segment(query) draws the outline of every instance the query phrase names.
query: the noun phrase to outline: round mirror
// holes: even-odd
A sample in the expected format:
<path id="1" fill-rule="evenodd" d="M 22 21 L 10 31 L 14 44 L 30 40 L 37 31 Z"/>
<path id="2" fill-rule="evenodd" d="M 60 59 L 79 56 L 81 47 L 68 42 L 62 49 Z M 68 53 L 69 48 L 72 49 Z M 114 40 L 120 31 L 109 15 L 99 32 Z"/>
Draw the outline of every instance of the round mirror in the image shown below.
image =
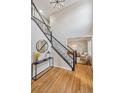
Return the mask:
<path id="1" fill-rule="evenodd" d="M 43 52 L 47 51 L 48 47 L 48 43 L 44 40 L 39 40 L 38 42 L 37 40 L 36 47 L 37 51 L 41 53 L 45 53 Z"/>

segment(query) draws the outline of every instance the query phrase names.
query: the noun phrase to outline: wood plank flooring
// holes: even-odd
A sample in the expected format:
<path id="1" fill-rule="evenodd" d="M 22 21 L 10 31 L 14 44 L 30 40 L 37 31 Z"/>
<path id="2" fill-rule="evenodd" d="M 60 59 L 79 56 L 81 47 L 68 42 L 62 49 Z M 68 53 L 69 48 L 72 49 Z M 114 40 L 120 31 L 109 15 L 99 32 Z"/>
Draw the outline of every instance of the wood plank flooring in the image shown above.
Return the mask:
<path id="1" fill-rule="evenodd" d="M 42 77 L 35 81 L 32 81 L 32 93 L 93 93 L 93 85 L 92 81 L 93 81 L 91 66 L 79 64 L 77 64 L 76 67 L 75 71 L 69 71 L 64 69 L 58 68 L 56 67 L 49 71 L 44 75 Z"/>

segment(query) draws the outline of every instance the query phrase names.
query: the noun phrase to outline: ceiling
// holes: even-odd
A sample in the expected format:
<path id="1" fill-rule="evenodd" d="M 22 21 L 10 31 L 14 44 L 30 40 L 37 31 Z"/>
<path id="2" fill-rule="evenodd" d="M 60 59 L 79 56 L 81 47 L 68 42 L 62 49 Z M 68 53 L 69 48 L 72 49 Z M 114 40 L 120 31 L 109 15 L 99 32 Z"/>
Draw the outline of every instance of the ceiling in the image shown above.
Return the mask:
<path id="1" fill-rule="evenodd" d="M 38 9 L 38 10 L 42 10 L 44 12 L 42 14 L 47 17 L 48 17 L 54 13 L 61 10 L 62 9 L 67 7 L 79 1 L 83 1 L 81 0 L 65 0 L 65 6 L 64 7 L 60 9 L 56 8 L 52 8 L 54 7 L 50 4 L 50 0 L 35 0 L 33 1 Z"/>

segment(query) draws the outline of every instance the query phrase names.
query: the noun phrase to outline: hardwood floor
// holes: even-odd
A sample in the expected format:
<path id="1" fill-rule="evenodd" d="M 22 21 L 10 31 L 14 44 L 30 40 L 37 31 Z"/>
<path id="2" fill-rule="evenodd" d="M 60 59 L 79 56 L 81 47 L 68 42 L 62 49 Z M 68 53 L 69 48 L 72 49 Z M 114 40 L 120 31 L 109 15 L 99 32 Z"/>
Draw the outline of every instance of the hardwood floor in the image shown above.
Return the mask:
<path id="1" fill-rule="evenodd" d="M 92 81 L 93 81 L 91 66 L 79 64 L 78 65 L 77 63 L 76 68 L 74 72 L 59 68 L 56 67 L 49 71 L 44 75 L 36 81 L 32 81 L 32 93 L 93 93 L 93 85 Z"/>

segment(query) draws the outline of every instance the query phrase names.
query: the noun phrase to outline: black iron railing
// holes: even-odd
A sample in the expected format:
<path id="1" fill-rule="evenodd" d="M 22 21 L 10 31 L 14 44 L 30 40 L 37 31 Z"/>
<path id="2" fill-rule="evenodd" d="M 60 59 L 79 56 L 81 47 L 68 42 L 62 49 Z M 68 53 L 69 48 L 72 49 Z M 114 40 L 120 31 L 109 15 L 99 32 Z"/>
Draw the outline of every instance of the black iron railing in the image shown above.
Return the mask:
<path id="1" fill-rule="evenodd" d="M 32 14 L 31 18 L 32 16 L 32 20 L 34 20 L 34 21 L 38 26 L 40 29 L 51 43 L 53 48 L 63 59 L 64 61 L 65 59 L 65 62 L 72 68 L 73 72 L 75 68 L 75 54 L 74 53 L 70 55 L 70 53 L 73 53 L 66 47 L 56 38 L 54 36 L 52 33 L 51 28 L 47 19 L 45 18 L 43 18 L 45 17 L 41 15 L 33 2 L 32 3 L 32 11 L 31 16 Z"/>

